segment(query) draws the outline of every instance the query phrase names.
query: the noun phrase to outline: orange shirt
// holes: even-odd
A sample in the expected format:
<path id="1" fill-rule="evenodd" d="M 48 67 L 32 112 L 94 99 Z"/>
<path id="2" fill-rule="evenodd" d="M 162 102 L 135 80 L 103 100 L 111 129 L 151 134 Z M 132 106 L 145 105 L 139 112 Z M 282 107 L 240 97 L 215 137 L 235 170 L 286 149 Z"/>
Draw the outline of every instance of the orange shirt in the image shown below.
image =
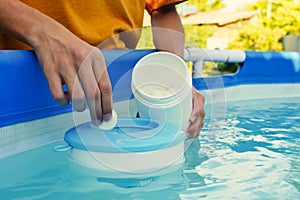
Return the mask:
<path id="1" fill-rule="evenodd" d="M 139 30 L 142 26 L 144 9 L 151 13 L 154 10 L 160 7 L 171 3 L 182 2 L 182 0 L 50 0 L 46 1 L 32 0 L 20 0 L 24 3 L 38 10 L 54 19 L 63 25 L 80 38 L 93 45 L 97 46 L 106 39 L 112 36 L 125 31 L 134 30 L 132 29 Z M 30 49 L 30 47 L 6 35 L 0 33 L 0 49 Z M 110 41 L 117 43 L 124 35 L 129 44 L 115 45 L 119 48 L 123 48 L 125 46 L 130 48 L 137 42 L 140 32 L 137 31 L 133 34 L 122 34 Z"/>

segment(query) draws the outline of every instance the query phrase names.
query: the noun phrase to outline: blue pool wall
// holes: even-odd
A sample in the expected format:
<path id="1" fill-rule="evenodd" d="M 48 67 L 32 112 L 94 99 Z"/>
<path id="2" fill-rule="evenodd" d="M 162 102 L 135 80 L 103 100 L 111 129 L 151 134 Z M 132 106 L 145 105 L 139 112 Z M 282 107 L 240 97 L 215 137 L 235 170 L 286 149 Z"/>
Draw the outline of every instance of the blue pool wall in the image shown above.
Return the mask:
<path id="1" fill-rule="evenodd" d="M 245 51 L 246 55 L 246 59 L 243 63 L 239 63 L 240 66 L 238 71 L 234 74 L 220 76 L 200 78 L 193 79 L 193 84 L 197 90 L 202 90 L 213 89 L 221 87 L 228 87 L 240 85 L 253 84 L 287 84 L 300 83 L 300 52 L 265 52 Z"/>
<path id="2" fill-rule="evenodd" d="M 33 51 L 23 50 L 0 50 L 0 127 L 47 117 L 72 111 L 72 105 L 60 106 L 52 99 L 47 83 L 37 59 Z M 240 68 L 236 74 L 202 78 L 194 78 L 193 83 L 194 87 L 199 90 L 215 89 L 221 87 L 230 87 L 238 85 L 251 84 L 265 84 L 300 83 L 300 52 L 262 52 L 246 51 L 246 59 L 243 63 L 239 63 Z M 131 86 L 131 73 L 134 66 L 139 59 L 148 54 L 154 52 L 154 50 L 105 50 L 103 52 L 110 76 L 113 89 L 113 101 L 116 102 L 132 98 Z"/>

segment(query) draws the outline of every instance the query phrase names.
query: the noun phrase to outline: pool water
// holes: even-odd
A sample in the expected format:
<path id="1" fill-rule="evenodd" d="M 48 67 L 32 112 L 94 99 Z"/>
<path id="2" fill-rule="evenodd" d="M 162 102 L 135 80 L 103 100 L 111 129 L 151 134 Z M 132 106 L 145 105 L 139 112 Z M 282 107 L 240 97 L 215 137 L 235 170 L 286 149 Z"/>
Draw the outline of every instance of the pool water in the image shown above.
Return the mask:
<path id="1" fill-rule="evenodd" d="M 188 141 L 189 146 L 185 153 L 185 163 L 177 168 L 168 170 L 162 174 L 130 179 L 118 179 L 118 177 L 111 179 L 96 176 L 91 173 L 86 173 L 78 171 L 69 164 L 66 152 L 53 152 L 52 147 L 65 142 L 59 141 L 0 160 L 1 171 L 0 176 L 0 199 L 111 199 L 273 199 L 300 199 L 300 98 L 284 98 L 280 99 L 273 99 L 231 102 L 227 103 L 225 119 L 218 122 L 222 127 L 222 131 L 210 126 L 213 119 L 206 119 L 206 124 L 199 138 Z"/>

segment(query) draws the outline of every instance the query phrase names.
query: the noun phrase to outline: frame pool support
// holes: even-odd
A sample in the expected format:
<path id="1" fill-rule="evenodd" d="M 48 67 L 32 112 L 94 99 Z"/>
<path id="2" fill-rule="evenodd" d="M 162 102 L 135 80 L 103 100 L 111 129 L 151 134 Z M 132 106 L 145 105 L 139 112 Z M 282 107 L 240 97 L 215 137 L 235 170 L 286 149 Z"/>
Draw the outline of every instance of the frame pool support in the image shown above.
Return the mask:
<path id="1" fill-rule="evenodd" d="M 184 59 L 189 62 L 193 62 L 193 78 L 200 78 L 202 73 L 202 70 L 203 62 L 217 62 L 236 63 L 240 63 L 244 62 L 246 58 L 246 54 L 244 51 L 238 50 L 213 50 L 198 48 L 194 48 L 186 47 L 184 50 Z"/>

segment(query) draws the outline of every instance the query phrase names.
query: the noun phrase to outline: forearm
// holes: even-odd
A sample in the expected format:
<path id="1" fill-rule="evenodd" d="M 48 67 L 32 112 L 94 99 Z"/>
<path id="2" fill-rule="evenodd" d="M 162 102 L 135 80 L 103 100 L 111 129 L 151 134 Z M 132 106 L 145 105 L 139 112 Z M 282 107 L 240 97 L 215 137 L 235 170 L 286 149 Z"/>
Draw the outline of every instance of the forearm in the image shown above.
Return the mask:
<path id="1" fill-rule="evenodd" d="M 33 41 L 34 36 L 36 31 L 36 27 L 39 26 L 41 18 L 39 12 L 17 0 L 0 0 L 1 7 L 0 8 L 0 30 L 5 33 L 30 45 Z"/>
<path id="2" fill-rule="evenodd" d="M 66 33 L 67 29 L 57 22 L 39 11 L 17 0 L 0 0 L 0 31 L 17 39 L 29 45 L 34 48 L 39 46 L 42 42 L 46 36 L 46 34 L 52 34 L 56 31 L 62 30 Z"/>
<path id="3" fill-rule="evenodd" d="M 153 31 L 153 40 L 155 45 L 157 49 L 172 52 L 182 57 L 183 57 L 184 51 L 184 39 L 185 41 L 184 30 L 181 21 L 181 20 L 176 10 L 175 5 L 169 5 L 169 6 L 161 8 L 151 13 L 151 20 Z"/>

